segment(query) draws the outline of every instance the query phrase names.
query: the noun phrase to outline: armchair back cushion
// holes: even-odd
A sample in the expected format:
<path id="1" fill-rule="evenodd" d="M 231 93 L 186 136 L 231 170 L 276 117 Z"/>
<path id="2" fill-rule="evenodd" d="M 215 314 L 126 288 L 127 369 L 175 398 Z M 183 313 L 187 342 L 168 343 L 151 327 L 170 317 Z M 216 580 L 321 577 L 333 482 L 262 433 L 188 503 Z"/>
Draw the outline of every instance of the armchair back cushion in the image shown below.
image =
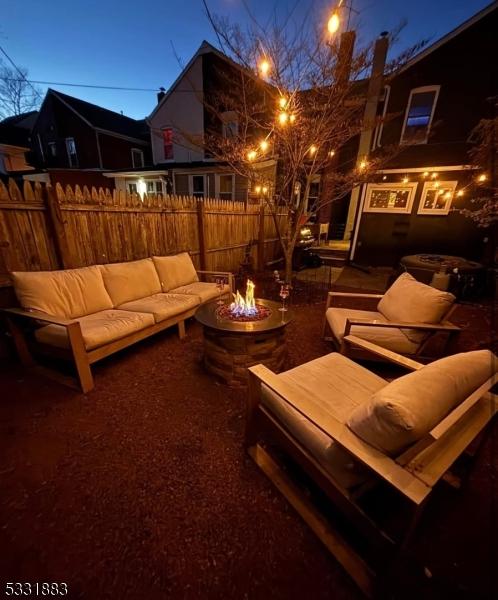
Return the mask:
<path id="1" fill-rule="evenodd" d="M 350 429 L 363 440 L 388 455 L 395 456 L 427 434 L 449 413 L 498 371 L 498 358 L 487 349 L 453 355 L 436 361 L 416 371 L 394 380 L 373 395 L 370 400 L 357 407 L 351 414 L 347 422 Z"/>
<path id="2" fill-rule="evenodd" d="M 163 292 L 168 292 L 171 290 L 200 281 L 199 280 L 195 267 L 188 252 L 184 252 L 176 255 L 160 257 L 153 256 L 153 260 L 160 280 Z"/>
<path id="3" fill-rule="evenodd" d="M 405 322 L 431 324 L 439 323 L 451 307 L 455 300 L 455 296 L 448 292 L 441 291 L 428 285 L 419 282 L 408 273 L 402 273 L 386 292 L 376 308 L 387 320 L 395 322 Z M 420 342 L 426 334 L 420 331 L 403 329 L 402 331 L 412 342 Z"/>
<path id="4" fill-rule="evenodd" d="M 129 262 L 101 265 L 102 275 L 105 286 L 113 303 L 114 307 L 121 305 L 121 304 L 156 294 L 161 292 L 161 287 L 158 275 L 151 257 L 146 259 Z"/>
<path id="5" fill-rule="evenodd" d="M 97 265 L 83 268 L 53 271 L 13 272 L 11 275 L 17 297 L 22 307 L 27 310 L 34 310 L 55 316 L 71 319 L 76 318 L 103 310 L 113 309 L 113 303 L 105 287 L 100 269 Z"/>

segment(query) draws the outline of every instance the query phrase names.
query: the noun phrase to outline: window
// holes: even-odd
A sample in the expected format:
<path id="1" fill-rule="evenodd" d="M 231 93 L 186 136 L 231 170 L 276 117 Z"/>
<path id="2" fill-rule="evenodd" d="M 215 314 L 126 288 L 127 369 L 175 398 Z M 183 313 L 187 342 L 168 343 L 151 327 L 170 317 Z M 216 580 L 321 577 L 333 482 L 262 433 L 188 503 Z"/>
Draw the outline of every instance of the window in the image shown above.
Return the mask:
<path id="1" fill-rule="evenodd" d="M 437 181 L 435 182 L 426 182 L 423 188 L 418 210 L 418 214 L 435 215 L 448 215 L 457 185 L 458 181 Z"/>
<path id="2" fill-rule="evenodd" d="M 238 119 L 236 111 L 228 111 L 221 114 L 222 123 L 222 134 L 225 139 L 237 137 L 238 133 Z"/>
<path id="3" fill-rule="evenodd" d="M 174 158 L 173 135 L 173 128 L 164 128 L 162 131 L 163 141 L 164 160 L 171 160 Z"/>
<path id="4" fill-rule="evenodd" d="M 384 122 L 386 117 L 388 104 L 390 95 L 391 87 L 390 85 L 385 85 L 382 93 L 379 99 L 377 111 L 377 117 L 380 121 L 376 126 L 373 134 L 372 149 L 377 148 L 382 146 L 381 141 L 383 130 Z"/>
<path id="5" fill-rule="evenodd" d="M 309 188 L 308 195 L 307 203 L 305 212 L 307 213 L 316 211 L 319 199 L 320 187 L 320 181 L 317 177 L 316 180 L 312 181 Z"/>
<path id="6" fill-rule="evenodd" d="M 231 174 L 227 174 L 223 175 L 219 175 L 219 199 L 231 200 L 233 199 L 234 183 L 234 176 Z"/>
<path id="7" fill-rule="evenodd" d="M 413 203 L 415 193 L 417 187 L 417 183 L 409 183 L 405 184 L 367 184 L 364 208 L 364 212 L 377 213 L 410 213 Z"/>
<path id="8" fill-rule="evenodd" d="M 68 158 L 70 168 L 78 166 L 78 161 L 75 142 L 73 138 L 66 138 L 65 143 L 66 141 L 66 147 Z"/>
<path id="9" fill-rule="evenodd" d="M 163 188 L 162 181 L 160 180 L 146 180 L 146 190 L 147 194 L 162 194 L 163 192 Z"/>
<path id="10" fill-rule="evenodd" d="M 56 144 L 55 142 L 49 142 L 48 144 L 49 154 L 51 158 L 56 157 L 57 153 L 57 149 Z"/>
<path id="11" fill-rule="evenodd" d="M 133 168 L 140 168 L 144 166 L 144 155 L 142 150 L 134 148 L 132 148 L 131 151 L 132 160 L 132 164 Z"/>
<path id="12" fill-rule="evenodd" d="M 134 194 L 138 193 L 137 183 L 135 182 L 133 183 L 128 183 L 127 186 L 128 187 L 128 191 L 130 194 Z"/>
<path id="13" fill-rule="evenodd" d="M 423 144 L 427 142 L 439 92 L 440 86 L 428 86 L 414 89 L 411 91 L 406 113 L 401 138 L 401 143 L 414 144 Z"/>
<path id="14" fill-rule="evenodd" d="M 192 192 L 192 196 L 198 198 L 204 198 L 205 183 L 205 179 L 204 175 L 192 175 L 192 181 L 191 186 Z"/>

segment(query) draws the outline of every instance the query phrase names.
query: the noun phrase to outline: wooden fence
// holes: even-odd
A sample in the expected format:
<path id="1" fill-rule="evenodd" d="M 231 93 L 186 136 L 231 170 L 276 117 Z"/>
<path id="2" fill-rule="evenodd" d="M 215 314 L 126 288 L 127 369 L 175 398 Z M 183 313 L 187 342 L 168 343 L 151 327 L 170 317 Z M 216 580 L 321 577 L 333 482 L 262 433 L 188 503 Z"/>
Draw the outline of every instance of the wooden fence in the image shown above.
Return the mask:
<path id="1" fill-rule="evenodd" d="M 250 242 L 255 242 L 252 249 L 253 258 L 259 268 L 281 254 L 272 217 L 261 206 L 232 201 L 176 196 L 149 195 L 142 198 L 136 194 L 77 186 L 62 188 L 59 184 L 54 188 L 46 184 L 24 182 L 23 190 L 11 179 L 6 187 L 0 180 L 0 285 L 9 285 L 8 272 L 18 270 L 49 270 L 133 260 L 153 255 L 166 255 L 189 250 L 198 268 L 237 271 L 244 257 L 245 249 Z"/>

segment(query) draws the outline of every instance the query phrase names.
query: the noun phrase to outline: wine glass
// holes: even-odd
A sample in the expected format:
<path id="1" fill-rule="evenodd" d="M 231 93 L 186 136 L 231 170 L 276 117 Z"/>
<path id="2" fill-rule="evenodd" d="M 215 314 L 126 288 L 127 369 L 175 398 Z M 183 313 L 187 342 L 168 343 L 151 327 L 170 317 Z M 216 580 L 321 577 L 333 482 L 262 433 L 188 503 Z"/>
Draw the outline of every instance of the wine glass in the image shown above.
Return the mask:
<path id="1" fill-rule="evenodd" d="M 218 290 L 219 294 L 219 298 L 217 302 L 218 305 L 223 305 L 224 303 L 221 296 L 224 290 L 225 281 L 223 277 L 216 277 L 215 282 L 216 282 L 216 286 Z"/>
<path id="2" fill-rule="evenodd" d="M 280 292 L 279 294 L 282 299 L 282 306 L 278 310 L 282 312 L 284 312 L 288 310 L 285 305 L 285 301 L 287 297 L 288 299 L 289 293 L 289 285 L 287 284 L 282 284 L 280 288 Z"/>

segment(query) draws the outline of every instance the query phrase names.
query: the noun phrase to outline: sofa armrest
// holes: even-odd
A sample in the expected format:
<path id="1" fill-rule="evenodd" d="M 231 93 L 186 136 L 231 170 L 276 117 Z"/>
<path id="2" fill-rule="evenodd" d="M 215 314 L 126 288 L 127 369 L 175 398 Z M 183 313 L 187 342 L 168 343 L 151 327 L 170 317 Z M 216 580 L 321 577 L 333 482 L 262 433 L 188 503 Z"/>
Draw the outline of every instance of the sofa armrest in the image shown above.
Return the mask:
<path id="1" fill-rule="evenodd" d="M 413 371 L 418 370 L 424 366 L 423 364 L 413 360 L 373 343 L 353 335 L 344 336 L 344 341 L 354 346 L 367 351 L 372 354 L 379 356 L 394 364 L 397 364 Z"/>
<path id="2" fill-rule="evenodd" d="M 384 294 L 363 293 L 349 292 L 343 292 L 329 291 L 327 295 L 327 299 L 326 308 L 327 310 L 332 304 L 333 297 L 354 298 L 379 299 L 383 298 Z"/>
<path id="3" fill-rule="evenodd" d="M 346 323 L 344 335 L 349 335 L 352 326 L 357 325 L 373 327 L 388 328 L 411 329 L 415 329 L 423 331 L 438 331 L 457 332 L 461 331 L 461 328 L 448 322 L 443 322 L 435 324 L 402 322 L 388 321 L 387 322 L 367 319 L 350 319 L 346 319 Z"/>
<path id="4" fill-rule="evenodd" d="M 36 311 L 28 311 L 23 309 L 17 308 L 9 308 L 1 310 L 9 316 L 25 318 L 33 320 L 40 321 L 51 324 L 54 324 L 66 327 L 73 323 L 77 322 L 79 321 L 75 320 L 67 319 L 47 314 L 42 312 Z"/>

